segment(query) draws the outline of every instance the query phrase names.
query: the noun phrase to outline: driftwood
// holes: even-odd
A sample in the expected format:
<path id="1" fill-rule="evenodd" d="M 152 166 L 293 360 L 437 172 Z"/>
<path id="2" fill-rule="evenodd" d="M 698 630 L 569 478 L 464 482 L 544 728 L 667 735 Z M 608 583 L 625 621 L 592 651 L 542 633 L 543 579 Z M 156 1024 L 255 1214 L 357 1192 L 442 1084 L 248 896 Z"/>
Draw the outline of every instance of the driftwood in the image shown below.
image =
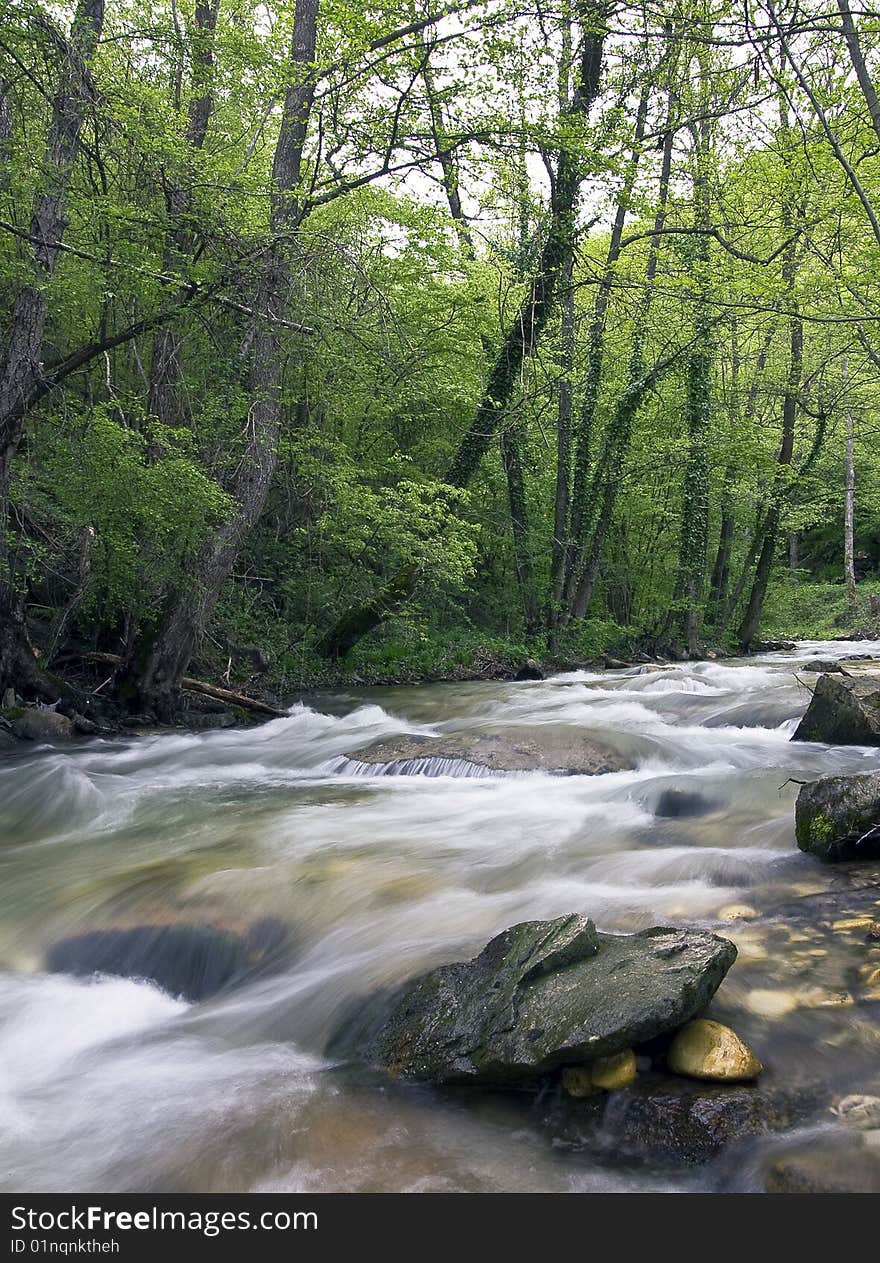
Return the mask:
<path id="1" fill-rule="evenodd" d="M 228 689 L 219 687 L 185 676 L 180 683 L 185 691 L 198 693 L 222 702 L 258 713 L 277 718 L 287 717 L 289 712 L 275 707 L 268 703 Z M 81 655 L 83 660 L 113 666 L 120 666 L 123 660 L 120 655 L 103 652 L 89 652 Z"/>

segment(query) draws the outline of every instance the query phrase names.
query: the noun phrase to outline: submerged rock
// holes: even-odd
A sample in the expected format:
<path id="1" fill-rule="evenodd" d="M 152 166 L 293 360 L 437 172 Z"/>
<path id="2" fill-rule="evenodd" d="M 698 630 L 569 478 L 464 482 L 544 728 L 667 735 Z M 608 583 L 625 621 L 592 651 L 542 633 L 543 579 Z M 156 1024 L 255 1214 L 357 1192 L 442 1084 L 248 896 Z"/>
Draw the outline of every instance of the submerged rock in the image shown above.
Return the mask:
<path id="1" fill-rule="evenodd" d="M 880 1193 L 880 1147 L 866 1143 L 864 1135 L 850 1133 L 813 1136 L 800 1145 L 789 1147 L 783 1152 L 772 1156 L 765 1166 L 765 1190 L 771 1193 Z"/>
<path id="2" fill-rule="evenodd" d="M 557 1143 L 579 1150 L 601 1151 L 651 1164 L 656 1162 L 699 1163 L 716 1156 L 725 1146 L 744 1139 L 788 1130 L 812 1114 L 819 1104 L 812 1092 L 751 1085 L 713 1085 L 685 1079 L 661 1078 L 646 1074 L 624 1091 L 577 1100 L 561 1097 L 549 1104 L 542 1121 Z"/>
<path id="3" fill-rule="evenodd" d="M 763 1067 L 752 1051 L 734 1031 L 720 1023 L 705 1019 L 697 1019 L 688 1023 L 676 1034 L 668 1050 L 667 1065 L 673 1073 L 696 1079 L 735 1082 L 746 1082 L 758 1079 Z"/>
<path id="4" fill-rule="evenodd" d="M 880 677 L 868 675 L 854 677 L 823 674 L 818 680 L 809 705 L 791 740 L 822 742 L 832 744 L 880 745 Z"/>
<path id="5" fill-rule="evenodd" d="M 175 924 L 145 925 L 89 931 L 57 941 L 47 950 L 45 966 L 48 972 L 70 974 L 80 977 L 100 974 L 152 981 L 171 994 L 192 1001 L 205 999 L 246 975 L 279 953 L 287 942 L 287 931 L 281 922 L 267 919 L 257 922 L 243 935 L 204 924 Z"/>
<path id="6" fill-rule="evenodd" d="M 74 730 L 72 721 L 64 715 L 48 709 L 28 707 L 13 721 L 12 728 L 14 735 L 20 739 L 36 741 L 65 741 L 71 738 Z"/>
<path id="7" fill-rule="evenodd" d="M 841 1099 L 832 1110 L 840 1122 L 846 1126 L 858 1130 L 871 1131 L 880 1129 L 880 1097 L 866 1094 L 851 1094 Z"/>
<path id="8" fill-rule="evenodd" d="M 557 728 L 548 725 L 535 729 L 508 728 L 501 731 L 476 733 L 455 733 L 438 737 L 411 735 L 386 739 L 348 755 L 348 759 L 372 774 L 472 775 L 533 770 L 562 774 L 594 775 L 623 770 L 629 766 L 616 752 L 566 726 Z M 474 769 L 469 774 L 466 765 Z"/>
<path id="9" fill-rule="evenodd" d="M 655 816 L 663 818 L 681 819 L 699 817 L 710 813 L 715 809 L 715 805 L 712 801 L 701 794 L 676 788 L 670 788 L 663 791 L 659 797 L 655 809 Z"/>
<path id="10" fill-rule="evenodd" d="M 823 778 L 802 787 L 797 798 L 795 812 L 796 838 L 800 849 L 828 862 L 880 859 L 880 772 L 853 776 Z"/>
<path id="11" fill-rule="evenodd" d="M 589 1064 L 675 1030 L 705 1007 L 737 955 L 732 942 L 712 934 L 659 927 L 626 936 L 599 934 L 590 919 L 574 914 L 551 921 L 524 922 L 493 938 L 474 960 L 442 966 L 403 986 L 383 1004 L 368 1000 L 337 1034 L 328 1051 L 392 1069 L 393 1073 L 444 1083 L 513 1083 L 527 1081 L 562 1067 Z"/>

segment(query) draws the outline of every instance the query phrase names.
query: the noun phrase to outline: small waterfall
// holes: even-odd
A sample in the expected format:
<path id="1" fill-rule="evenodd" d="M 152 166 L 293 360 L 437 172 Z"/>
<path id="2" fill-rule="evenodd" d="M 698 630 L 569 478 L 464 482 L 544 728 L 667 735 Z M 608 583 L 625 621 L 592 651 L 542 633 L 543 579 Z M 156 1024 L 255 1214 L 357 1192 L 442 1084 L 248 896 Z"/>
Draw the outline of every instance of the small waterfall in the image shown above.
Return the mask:
<path id="1" fill-rule="evenodd" d="M 399 759 L 383 762 L 367 762 L 343 757 L 332 760 L 328 770 L 338 774 L 363 777 L 406 776 L 477 778 L 504 777 L 506 772 L 493 770 L 458 757 L 426 757 Z"/>

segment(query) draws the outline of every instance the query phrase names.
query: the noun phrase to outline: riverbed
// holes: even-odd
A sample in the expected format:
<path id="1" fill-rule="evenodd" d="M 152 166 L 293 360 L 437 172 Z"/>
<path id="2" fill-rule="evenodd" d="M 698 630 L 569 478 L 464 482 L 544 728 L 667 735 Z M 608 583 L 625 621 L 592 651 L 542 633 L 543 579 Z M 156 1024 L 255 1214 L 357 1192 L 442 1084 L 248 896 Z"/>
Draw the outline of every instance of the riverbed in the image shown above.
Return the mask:
<path id="1" fill-rule="evenodd" d="M 765 1157 L 792 1135 L 755 1137 L 705 1163 L 671 1162 L 574 1142 L 542 1096 L 400 1087 L 325 1058 L 327 1036 L 352 999 L 439 963 L 471 956 L 495 933 L 518 921 L 584 912 L 604 931 L 627 932 L 658 924 L 702 927 L 731 937 L 741 952 L 712 1007 L 753 1045 L 774 1084 L 820 1085 L 830 1104 L 805 1123 L 806 1135 L 835 1124 L 830 1106 L 841 1094 L 877 1090 L 880 998 L 866 982 L 880 955 L 846 924 L 880 901 L 877 865 L 828 867 L 797 851 L 792 812 L 800 781 L 880 769 L 880 749 L 790 742 L 816 677 L 801 669 L 808 659 L 880 653 L 880 643 L 816 643 L 758 658 L 569 673 L 533 683 L 487 682 L 362 690 L 310 698 L 285 717 L 251 729 L 82 741 L 63 749 L 25 748 L 0 760 L 0 1186 L 17 1191 L 541 1191 L 750 1189 L 760 1187 Z M 104 926 L 184 921 L 244 929 L 258 919 L 287 927 L 291 946 L 281 965 L 201 1003 L 190 1003 L 147 982 L 105 976 L 82 979 L 44 972 L 46 949 L 60 938 Z M 348 757 L 384 737 L 501 731 L 505 725 L 534 734 L 573 728 L 618 751 L 630 769 L 596 776 L 527 773 L 479 776 L 454 764 L 412 775 L 371 775 Z M 695 814 L 657 814 L 667 790 L 685 791 Z"/>

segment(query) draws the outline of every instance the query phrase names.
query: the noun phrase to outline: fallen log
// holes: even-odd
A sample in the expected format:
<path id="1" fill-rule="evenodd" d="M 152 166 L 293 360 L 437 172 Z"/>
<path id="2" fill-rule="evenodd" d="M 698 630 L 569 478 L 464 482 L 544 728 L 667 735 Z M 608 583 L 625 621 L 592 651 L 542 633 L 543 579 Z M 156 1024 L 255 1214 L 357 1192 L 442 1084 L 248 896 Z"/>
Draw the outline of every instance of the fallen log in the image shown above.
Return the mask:
<path id="1" fill-rule="evenodd" d="M 234 691 L 209 684 L 190 677 L 182 677 L 181 686 L 184 691 L 198 693 L 233 706 L 277 718 L 287 717 L 290 712 L 278 708 L 266 702 Z M 120 655 L 97 651 L 80 654 L 83 660 L 115 667 L 121 665 L 123 660 Z"/>

